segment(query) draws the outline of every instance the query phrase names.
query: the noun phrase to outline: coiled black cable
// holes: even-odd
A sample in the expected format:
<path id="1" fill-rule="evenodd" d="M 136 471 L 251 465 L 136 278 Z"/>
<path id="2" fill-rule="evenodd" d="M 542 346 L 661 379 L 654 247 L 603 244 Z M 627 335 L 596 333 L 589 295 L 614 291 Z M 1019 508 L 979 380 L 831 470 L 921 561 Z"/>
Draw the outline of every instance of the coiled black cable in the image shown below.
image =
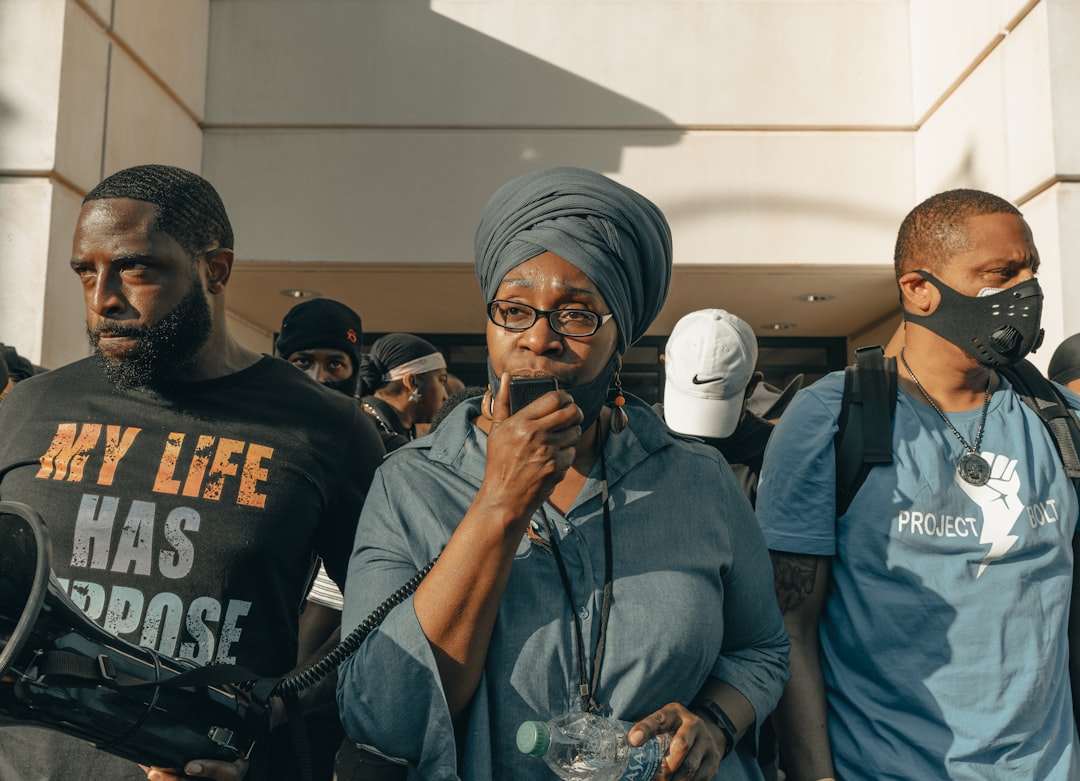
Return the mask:
<path id="1" fill-rule="evenodd" d="M 358 649 L 363 640 L 382 623 L 390 611 L 410 596 L 418 587 L 423 578 L 428 574 L 438 559 L 438 555 L 421 570 L 386 599 L 365 618 L 363 622 L 335 647 L 319 660 L 301 672 L 282 679 L 273 690 L 272 695 L 283 695 L 296 692 L 308 688 L 335 671 L 342 662 Z"/>

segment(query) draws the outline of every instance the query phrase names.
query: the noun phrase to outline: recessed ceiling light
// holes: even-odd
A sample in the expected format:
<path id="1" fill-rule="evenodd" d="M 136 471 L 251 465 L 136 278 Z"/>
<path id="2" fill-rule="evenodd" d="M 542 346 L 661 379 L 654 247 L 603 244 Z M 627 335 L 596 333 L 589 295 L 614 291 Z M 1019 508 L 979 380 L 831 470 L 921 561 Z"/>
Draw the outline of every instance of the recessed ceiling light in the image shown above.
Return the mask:
<path id="1" fill-rule="evenodd" d="M 773 323 L 767 323 L 760 326 L 761 330 L 769 330 L 776 331 L 792 329 L 796 327 L 796 324 L 788 322 L 777 322 Z"/>
<path id="2" fill-rule="evenodd" d="M 288 298 L 297 299 L 302 299 L 318 297 L 321 295 L 319 292 L 311 290 L 299 289 L 286 289 L 280 291 L 280 294 Z"/>
<path id="3" fill-rule="evenodd" d="M 794 301 L 806 303 L 817 303 L 831 300 L 835 297 L 830 294 L 804 294 L 793 297 Z"/>

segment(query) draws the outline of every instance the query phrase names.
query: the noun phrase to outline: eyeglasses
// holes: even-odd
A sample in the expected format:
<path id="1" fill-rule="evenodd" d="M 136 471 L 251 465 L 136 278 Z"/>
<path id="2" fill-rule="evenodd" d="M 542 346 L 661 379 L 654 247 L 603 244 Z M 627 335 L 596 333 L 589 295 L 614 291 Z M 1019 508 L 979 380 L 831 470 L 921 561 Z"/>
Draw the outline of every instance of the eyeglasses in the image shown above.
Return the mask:
<path id="1" fill-rule="evenodd" d="M 546 317 L 552 329 L 562 335 L 574 337 L 586 337 L 595 334 L 601 326 L 613 317 L 613 313 L 602 315 L 586 309 L 576 308 L 549 310 L 541 310 L 522 303 L 504 300 L 494 300 L 488 304 L 488 318 L 496 325 L 508 330 L 518 332 L 530 329 L 541 316 Z"/>

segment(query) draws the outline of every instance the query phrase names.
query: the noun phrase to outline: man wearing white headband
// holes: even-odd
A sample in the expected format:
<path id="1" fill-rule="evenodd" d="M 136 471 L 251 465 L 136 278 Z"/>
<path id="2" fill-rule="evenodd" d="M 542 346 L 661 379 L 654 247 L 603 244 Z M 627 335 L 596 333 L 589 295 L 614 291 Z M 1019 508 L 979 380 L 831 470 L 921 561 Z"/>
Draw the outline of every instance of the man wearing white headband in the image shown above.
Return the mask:
<path id="1" fill-rule="evenodd" d="M 365 393 L 362 402 L 363 409 L 373 417 L 383 437 L 387 453 L 416 438 L 416 424 L 429 423 L 448 395 L 446 387 L 447 365 L 444 356 L 432 344 L 417 336 L 405 333 L 394 333 L 383 336 L 374 342 L 369 353 L 362 358 L 361 376 Z"/>

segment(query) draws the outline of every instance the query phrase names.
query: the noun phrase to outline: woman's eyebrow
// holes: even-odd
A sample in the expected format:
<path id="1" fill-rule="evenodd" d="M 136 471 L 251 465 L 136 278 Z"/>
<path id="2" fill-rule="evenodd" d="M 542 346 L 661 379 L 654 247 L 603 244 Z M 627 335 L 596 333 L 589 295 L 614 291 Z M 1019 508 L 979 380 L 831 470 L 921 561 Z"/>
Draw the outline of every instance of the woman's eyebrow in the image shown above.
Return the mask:
<path id="1" fill-rule="evenodd" d="M 586 288 L 579 287 L 575 285 L 559 282 L 555 286 L 559 291 L 571 294 L 585 296 L 596 299 L 598 295 L 596 291 Z M 507 276 L 502 280 L 502 285 L 522 289 L 534 289 L 536 286 L 532 279 L 525 277 L 511 277 Z"/>

